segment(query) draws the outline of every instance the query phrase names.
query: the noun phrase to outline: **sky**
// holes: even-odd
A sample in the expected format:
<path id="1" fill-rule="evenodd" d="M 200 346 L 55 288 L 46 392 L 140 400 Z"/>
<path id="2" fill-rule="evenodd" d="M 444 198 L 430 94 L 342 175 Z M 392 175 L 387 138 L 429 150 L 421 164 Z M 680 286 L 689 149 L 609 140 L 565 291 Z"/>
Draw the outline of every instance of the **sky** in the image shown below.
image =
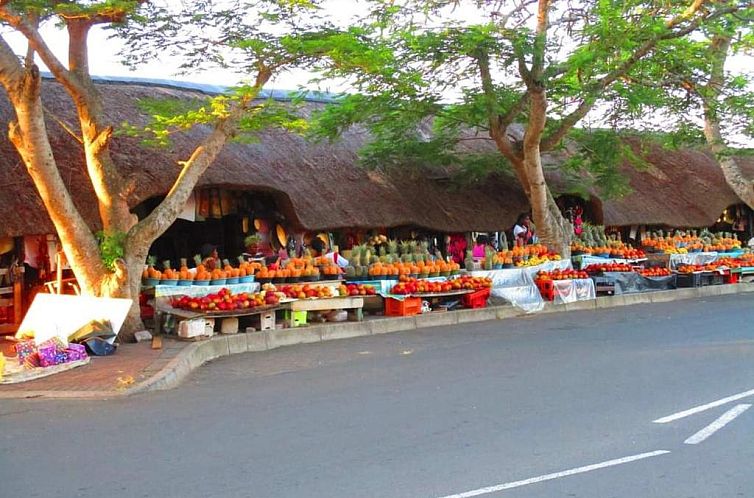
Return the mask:
<path id="1" fill-rule="evenodd" d="M 96 27 L 90 32 L 89 43 L 90 68 L 93 75 L 104 77 L 108 76 L 164 79 L 225 86 L 230 86 L 239 83 L 239 75 L 231 71 L 221 70 L 203 71 L 188 75 L 179 75 L 177 60 L 168 57 L 138 66 L 135 71 L 119 62 L 118 54 L 124 46 L 122 41 L 110 38 L 106 30 Z M 297 70 L 274 76 L 265 88 L 269 90 L 295 90 L 302 86 L 311 87 L 309 83 L 312 75 L 304 71 Z M 358 1 L 350 0 L 328 0 L 326 4 L 328 9 L 327 14 L 340 24 L 347 24 L 349 20 L 363 13 Z M 43 28 L 44 38 L 60 60 L 65 63 L 67 59 L 67 47 L 68 39 L 65 31 L 57 28 L 54 24 L 50 23 Z M 22 35 L 15 33 L 9 33 L 3 36 L 19 54 L 25 53 L 26 41 Z M 341 92 L 349 89 L 340 82 L 333 80 L 315 89 L 326 91 Z M 186 3 L 185 0 L 166 0 L 167 2 Z M 38 60 L 40 67 L 44 68 L 44 64 Z"/>
<path id="2" fill-rule="evenodd" d="M 167 57 L 138 66 L 135 71 L 120 62 L 118 54 L 124 47 L 122 41 L 110 38 L 108 32 L 100 28 L 96 28 L 91 32 L 89 41 L 90 59 L 90 67 L 93 75 L 104 77 L 113 76 L 121 77 L 163 79 L 224 86 L 230 86 L 238 83 L 239 75 L 231 71 L 218 69 L 210 71 L 201 71 L 186 75 L 178 75 L 178 61 Z M 274 76 L 265 88 L 269 90 L 293 90 L 303 87 L 315 90 L 337 93 L 352 90 L 345 81 L 331 80 L 314 85 L 310 83 L 312 75 L 302 70 L 295 70 Z M 352 20 L 363 13 L 363 5 L 357 0 L 327 0 L 325 6 L 327 15 L 332 17 L 337 24 L 346 25 Z M 48 44 L 64 64 L 67 59 L 67 34 L 50 22 L 43 29 L 43 34 Z M 727 68 L 735 72 L 754 70 L 754 57 L 742 55 L 730 58 Z M 6 32 L 2 35 L 20 55 L 25 52 L 26 42 L 20 34 Z M 468 11 L 455 10 L 451 13 L 455 20 L 476 21 Z M 754 146 L 751 139 L 736 136 L 732 138 L 735 145 Z M 163 0 L 178 5 L 191 4 L 186 0 Z M 599 119 L 594 110 L 588 119 Z M 449 94 L 445 97 L 451 100 L 458 95 Z M 44 70 L 44 64 L 38 63 Z"/>

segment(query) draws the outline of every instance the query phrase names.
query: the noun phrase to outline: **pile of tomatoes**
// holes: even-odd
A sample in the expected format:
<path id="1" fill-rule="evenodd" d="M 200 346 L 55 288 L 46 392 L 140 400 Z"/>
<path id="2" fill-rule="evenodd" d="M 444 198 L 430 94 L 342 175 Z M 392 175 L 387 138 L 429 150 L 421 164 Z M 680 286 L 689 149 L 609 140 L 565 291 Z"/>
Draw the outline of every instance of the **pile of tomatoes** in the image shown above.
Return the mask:
<path id="1" fill-rule="evenodd" d="M 451 281 L 454 290 L 473 290 L 475 291 L 493 287 L 491 278 L 481 277 L 473 277 L 466 275 L 464 275 Z"/>
<path id="2" fill-rule="evenodd" d="M 453 285 L 450 281 L 440 282 L 433 282 L 425 280 L 413 278 L 410 278 L 405 281 L 400 282 L 391 288 L 391 293 L 401 295 L 419 294 L 442 293 L 454 291 Z"/>
<path id="3" fill-rule="evenodd" d="M 665 267 L 654 267 L 650 268 L 646 268 L 639 271 L 641 275 L 647 277 L 658 277 L 667 276 L 671 275 L 671 271 Z"/>
<path id="4" fill-rule="evenodd" d="M 624 263 L 608 263 L 604 264 L 591 264 L 586 267 L 585 271 L 590 274 L 609 272 L 632 272 L 633 270 L 632 266 Z"/>
<path id="5" fill-rule="evenodd" d="M 564 269 L 566 270 L 539 271 L 536 276 L 536 280 L 544 281 L 549 280 L 560 280 L 581 279 L 585 279 L 589 278 L 588 272 L 584 271 L 569 269 Z"/>

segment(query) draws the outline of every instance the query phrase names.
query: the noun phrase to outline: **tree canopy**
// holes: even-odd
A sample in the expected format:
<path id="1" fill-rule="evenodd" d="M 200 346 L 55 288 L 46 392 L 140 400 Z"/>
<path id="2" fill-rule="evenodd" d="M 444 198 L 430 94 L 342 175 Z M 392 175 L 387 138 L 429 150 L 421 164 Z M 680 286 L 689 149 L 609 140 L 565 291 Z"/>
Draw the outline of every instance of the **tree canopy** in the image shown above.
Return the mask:
<path id="1" fill-rule="evenodd" d="M 389 66 L 376 59 L 358 68 L 336 66 L 329 75 L 351 76 L 360 94 L 344 96 L 340 105 L 332 106 L 318 118 L 318 136 L 332 138 L 354 123 L 365 123 L 374 138 L 364 151 L 365 163 L 382 167 L 399 166 L 456 165 L 462 172 L 482 169 L 514 172 L 531 201 L 538 227 L 559 231 L 552 226 L 559 218 L 542 173 L 541 154 L 574 147 L 578 150 L 565 165 L 572 172 L 581 170 L 580 183 L 614 193 L 626 191 L 615 168 L 624 158 L 638 159 L 626 146 L 600 130 L 623 126 L 617 111 L 628 109 L 635 113 L 647 100 L 656 98 L 650 87 L 625 84 L 642 67 L 661 64 L 663 54 L 678 39 L 688 38 L 715 20 L 748 7 L 746 2 L 670 1 L 596 1 L 577 4 L 545 1 L 498 2 L 492 1 L 374 1 L 372 13 L 360 27 L 362 36 L 379 48 Z M 467 144 L 477 141 L 491 145 L 473 148 L 480 153 L 467 155 Z"/>

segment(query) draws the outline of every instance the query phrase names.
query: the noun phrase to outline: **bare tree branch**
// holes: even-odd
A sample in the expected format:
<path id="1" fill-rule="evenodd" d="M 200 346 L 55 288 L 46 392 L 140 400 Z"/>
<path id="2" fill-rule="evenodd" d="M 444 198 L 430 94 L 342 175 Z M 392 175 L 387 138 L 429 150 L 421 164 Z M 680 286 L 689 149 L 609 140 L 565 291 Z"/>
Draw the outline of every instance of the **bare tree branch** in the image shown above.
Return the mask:
<path id="1" fill-rule="evenodd" d="M 55 77 L 59 81 L 71 91 L 79 91 L 79 85 L 60 61 L 53 53 L 42 37 L 37 28 L 26 19 L 20 16 L 12 14 L 6 8 L 0 8 L 0 21 L 4 21 L 25 36 L 29 43 L 29 47 L 35 51 Z"/>
<path id="2" fill-rule="evenodd" d="M 172 187 L 163 201 L 145 218 L 132 227 L 128 233 L 128 239 L 137 247 L 146 245 L 146 250 L 155 238 L 162 234 L 173 222 L 184 206 L 201 176 L 212 163 L 228 140 L 234 136 L 238 129 L 238 125 L 243 116 L 252 105 L 255 97 L 272 76 L 272 72 L 270 68 L 260 64 L 252 92 L 243 98 L 233 107 L 225 118 L 219 121 L 212 132 L 194 151 L 189 159 L 182 163 L 182 169 Z"/>

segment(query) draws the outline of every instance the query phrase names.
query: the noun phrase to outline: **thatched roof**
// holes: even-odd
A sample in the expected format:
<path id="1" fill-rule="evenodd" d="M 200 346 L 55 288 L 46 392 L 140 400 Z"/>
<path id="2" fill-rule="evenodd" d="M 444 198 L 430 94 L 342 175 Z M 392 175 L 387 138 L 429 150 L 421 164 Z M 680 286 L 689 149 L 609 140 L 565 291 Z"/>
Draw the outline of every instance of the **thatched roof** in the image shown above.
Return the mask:
<path id="1" fill-rule="evenodd" d="M 354 130 L 335 143 L 309 143 L 300 137 L 283 131 L 267 131 L 257 144 L 228 144 L 198 185 L 276 192 L 294 215 L 293 224 L 312 230 L 341 228 L 413 225 L 446 232 L 499 230 L 510 227 L 518 213 L 529 208 L 525 197 L 514 180 L 499 178 L 464 188 L 449 188 L 442 183 L 425 177 L 369 172 L 357 166 L 357 154 L 365 139 L 364 132 Z M 635 193 L 621 200 L 604 202 L 604 221 L 608 224 L 658 223 L 678 226 L 709 225 L 716 220 L 723 208 L 738 201 L 726 185 L 713 160 L 701 152 L 663 153 L 654 151 L 650 159 L 656 167 L 649 172 L 628 171 Z M 161 149 L 144 148 L 135 138 L 115 137 L 112 149 L 114 160 L 125 175 L 135 178 L 137 187 L 130 201 L 133 207 L 143 200 L 166 193 L 178 172 L 177 161 L 187 158 L 193 147 L 208 129 L 199 128 L 175 137 L 172 147 Z M 60 120 L 75 129 L 76 120 L 71 100 L 58 83 L 45 81 L 44 103 L 48 111 L 48 130 L 61 172 L 86 220 L 96 228 L 98 216 L 91 186 L 86 175 L 81 147 L 61 126 Z M 0 236 L 52 232 L 53 228 L 20 158 L 4 135 L 0 139 L 0 201 L 6 212 L 5 221 L 0 227 Z M 105 102 L 105 108 L 112 122 L 144 123 L 145 119 L 136 106 L 137 99 L 148 97 L 197 97 L 197 91 L 174 87 L 118 82 L 98 85 Z M 0 123 L 12 119 L 12 110 L 4 95 L 0 99 Z M 305 109 L 309 112 L 324 104 L 308 101 Z M 676 184 L 669 178 L 680 178 Z"/>
<path id="2" fill-rule="evenodd" d="M 280 193 L 289 200 L 297 219 L 290 221 L 306 229 L 416 225 L 441 231 L 495 230 L 511 226 L 517 213 L 526 209 L 526 199 L 514 185 L 502 191 L 487 184 L 461 189 L 448 188 L 437 182 L 398 175 L 387 176 L 356 167 L 358 151 L 363 143 L 363 136 L 354 131 L 336 143 L 310 144 L 300 137 L 283 131 L 270 131 L 263 134 L 259 143 L 227 145 L 198 185 L 267 190 Z M 162 149 L 144 148 L 135 138 L 115 137 L 112 149 L 114 160 L 125 174 L 136 178 L 137 187 L 130 202 L 133 207 L 145 199 L 166 193 L 178 172 L 177 161 L 188 157 L 193 147 L 208 130 L 199 128 L 175 137 L 172 146 Z M 85 172 L 81 147 L 52 116 L 75 127 L 76 119 L 69 97 L 58 83 L 45 81 L 44 103 L 49 112 L 48 129 L 56 156 L 64 177 L 87 221 L 96 226 L 97 212 Z M 0 226 L 0 236 L 52 231 L 52 226 L 20 159 L 4 135 L 0 140 L 0 201 L 7 211 L 20 214 Z M 99 85 L 110 119 L 117 124 L 126 121 L 137 124 L 146 122 L 136 107 L 136 99 L 148 97 L 197 97 L 197 92 L 183 89 L 119 83 Z M 4 97 L 0 99 L 0 121 L 7 122 L 12 116 L 10 105 Z M 324 104 L 308 102 L 308 110 Z"/>
<path id="3" fill-rule="evenodd" d="M 710 152 L 699 150 L 668 151 L 656 145 L 644 156 L 651 166 L 645 170 L 626 165 L 623 170 L 629 178 L 633 192 L 621 199 L 604 201 L 603 214 L 605 223 L 611 225 L 633 225 L 644 224 L 667 225 L 673 227 L 689 227 L 710 226 L 716 222 L 724 208 L 742 202 L 727 184 L 720 168 Z M 736 160 L 746 175 L 754 179 L 754 157 L 740 157 Z"/>

